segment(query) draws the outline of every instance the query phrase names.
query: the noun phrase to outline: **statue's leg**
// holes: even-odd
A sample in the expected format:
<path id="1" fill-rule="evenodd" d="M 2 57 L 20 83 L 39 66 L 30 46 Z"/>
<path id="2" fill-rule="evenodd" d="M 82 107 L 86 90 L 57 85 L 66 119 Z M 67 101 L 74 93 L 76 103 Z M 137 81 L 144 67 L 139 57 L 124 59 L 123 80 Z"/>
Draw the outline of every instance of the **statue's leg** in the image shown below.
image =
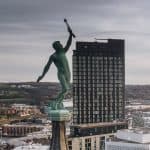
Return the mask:
<path id="1" fill-rule="evenodd" d="M 63 103 L 62 102 L 64 98 L 65 95 L 69 89 L 69 85 L 68 82 L 67 82 L 65 77 L 64 74 L 58 73 L 58 78 L 60 82 L 62 89 L 62 91 L 58 96 L 56 100 L 57 100 L 56 105 L 56 109 L 60 107 L 62 108 L 63 107 Z"/>

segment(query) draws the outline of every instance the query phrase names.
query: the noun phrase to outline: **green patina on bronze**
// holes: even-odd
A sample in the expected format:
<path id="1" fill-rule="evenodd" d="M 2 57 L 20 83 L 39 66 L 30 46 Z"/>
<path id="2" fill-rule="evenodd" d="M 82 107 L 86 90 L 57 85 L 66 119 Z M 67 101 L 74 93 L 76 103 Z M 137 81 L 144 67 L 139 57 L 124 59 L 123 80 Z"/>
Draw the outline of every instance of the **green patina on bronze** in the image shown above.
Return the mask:
<path id="1" fill-rule="evenodd" d="M 52 45 L 55 50 L 55 52 L 50 56 L 48 61 L 44 68 L 42 75 L 38 77 L 37 82 L 39 82 L 45 75 L 48 71 L 52 63 L 54 63 L 56 67 L 58 72 L 57 73 L 58 79 L 60 82 L 62 89 L 62 90 L 57 97 L 57 98 L 52 101 L 50 101 L 49 105 L 49 109 L 52 110 L 59 110 L 64 109 L 63 103 L 62 102 L 66 93 L 67 93 L 70 87 L 70 78 L 71 78 L 69 66 L 68 61 L 66 55 L 66 53 L 69 49 L 71 45 L 72 41 L 72 37 L 75 37 L 73 33 L 66 20 L 63 21 L 67 24 L 67 28 L 69 33 L 69 37 L 65 47 L 64 48 L 60 42 L 61 41 L 55 41 Z"/>

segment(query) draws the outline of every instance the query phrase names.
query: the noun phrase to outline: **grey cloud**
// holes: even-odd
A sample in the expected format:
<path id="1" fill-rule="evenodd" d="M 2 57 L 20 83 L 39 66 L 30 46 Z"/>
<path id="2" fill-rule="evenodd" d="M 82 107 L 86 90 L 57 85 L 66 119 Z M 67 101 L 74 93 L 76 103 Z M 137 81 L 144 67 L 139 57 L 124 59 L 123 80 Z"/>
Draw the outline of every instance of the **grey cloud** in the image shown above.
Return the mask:
<path id="1" fill-rule="evenodd" d="M 59 39 L 64 45 L 68 35 L 67 36 L 66 28 L 63 22 L 63 18 L 66 17 L 70 21 L 74 31 L 77 35 L 77 40 L 94 40 L 95 37 L 114 38 L 124 38 L 126 41 L 127 75 L 127 83 L 133 83 L 140 82 L 132 74 L 137 74 L 141 71 L 149 74 L 148 69 L 148 64 L 146 68 L 142 68 L 139 63 L 132 65 L 134 59 L 137 63 L 139 59 L 145 59 L 140 55 L 146 56 L 147 60 L 150 55 L 149 50 L 149 40 L 150 32 L 149 28 L 150 24 L 149 18 L 150 14 L 149 7 L 150 2 L 146 0 L 133 0 L 135 1 L 127 0 L 123 1 L 117 0 L 78 0 L 70 1 L 72 0 L 0 0 L 0 69 L 2 73 L 0 77 L 0 81 L 23 80 L 28 80 L 36 78 L 36 74 L 40 73 L 50 54 L 53 52 L 51 45 L 52 42 Z M 52 76 L 47 75 L 46 80 L 57 80 L 56 73 L 56 69 L 52 68 Z M 72 50 L 68 54 L 70 65 L 71 61 Z M 144 77 L 144 73 L 138 77 Z M 71 49 L 75 49 L 74 44 Z M 150 63 L 148 60 L 145 65 Z"/>

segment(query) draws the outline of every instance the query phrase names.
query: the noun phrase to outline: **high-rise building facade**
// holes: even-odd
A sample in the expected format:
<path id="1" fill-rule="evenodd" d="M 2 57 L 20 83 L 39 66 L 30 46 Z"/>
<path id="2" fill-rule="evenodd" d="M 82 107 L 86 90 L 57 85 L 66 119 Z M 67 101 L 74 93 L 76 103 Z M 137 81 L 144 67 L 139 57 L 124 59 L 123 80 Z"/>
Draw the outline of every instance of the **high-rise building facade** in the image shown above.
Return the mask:
<path id="1" fill-rule="evenodd" d="M 104 122 L 111 122 L 115 120 L 120 121 L 124 119 L 124 106 L 125 101 L 124 97 L 125 81 L 125 65 L 124 44 L 124 40 L 116 39 L 108 39 L 107 41 L 99 42 L 76 42 L 76 50 L 73 51 L 73 123 L 76 124 L 97 123 Z"/>

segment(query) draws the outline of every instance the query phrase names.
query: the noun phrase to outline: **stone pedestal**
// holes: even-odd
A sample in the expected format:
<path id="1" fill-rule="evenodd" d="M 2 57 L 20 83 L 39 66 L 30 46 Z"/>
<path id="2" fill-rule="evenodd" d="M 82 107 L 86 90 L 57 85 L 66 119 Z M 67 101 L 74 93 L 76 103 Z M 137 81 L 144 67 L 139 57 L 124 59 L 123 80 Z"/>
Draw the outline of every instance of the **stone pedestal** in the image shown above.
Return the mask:
<path id="1" fill-rule="evenodd" d="M 68 150 L 66 136 L 66 127 L 65 125 L 67 120 L 68 122 L 71 118 L 71 115 L 68 110 L 64 109 L 61 110 L 49 110 L 48 114 L 50 119 L 52 122 L 52 137 L 50 145 L 50 150 Z"/>

